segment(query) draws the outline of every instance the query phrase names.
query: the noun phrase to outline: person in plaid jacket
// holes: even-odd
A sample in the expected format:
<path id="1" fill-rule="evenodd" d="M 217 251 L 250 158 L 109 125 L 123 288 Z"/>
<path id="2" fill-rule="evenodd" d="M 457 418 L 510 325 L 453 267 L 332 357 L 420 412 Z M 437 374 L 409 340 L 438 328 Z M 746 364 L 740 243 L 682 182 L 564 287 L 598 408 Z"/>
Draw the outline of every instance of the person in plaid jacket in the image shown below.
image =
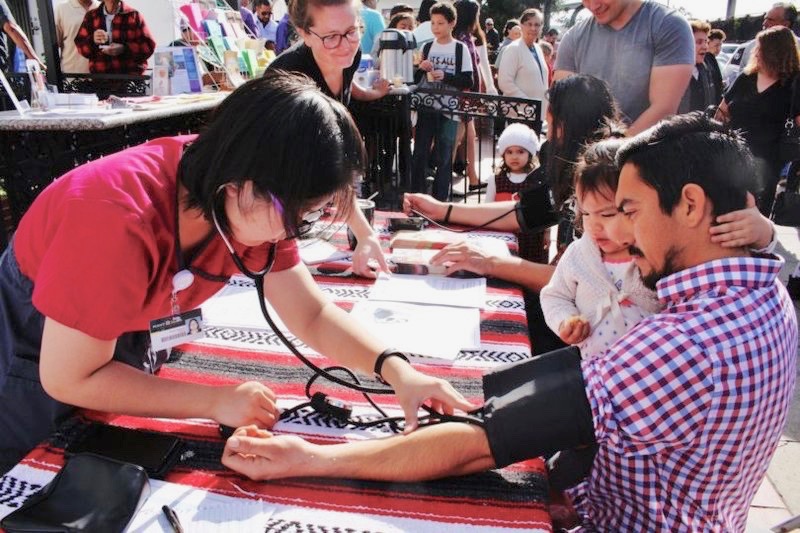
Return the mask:
<path id="1" fill-rule="evenodd" d="M 89 59 L 89 73 L 110 74 L 127 74 L 140 75 L 144 72 L 147 59 L 154 53 L 155 43 L 144 20 L 138 11 L 129 7 L 119 0 L 104 0 L 99 7 L 87 13 L 75 39 L 75 43 L 81 55 Z"/>

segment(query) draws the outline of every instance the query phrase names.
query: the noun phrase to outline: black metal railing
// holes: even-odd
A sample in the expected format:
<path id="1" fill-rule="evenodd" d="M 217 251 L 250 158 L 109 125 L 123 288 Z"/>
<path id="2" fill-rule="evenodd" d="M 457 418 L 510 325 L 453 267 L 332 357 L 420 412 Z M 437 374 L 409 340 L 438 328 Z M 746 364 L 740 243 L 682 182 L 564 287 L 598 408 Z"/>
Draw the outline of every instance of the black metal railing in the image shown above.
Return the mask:
<path id="1" fill-rule="evenodd" d="M 481 162 L 487 157 L 492 156 L 492 173 L 498 166 L 496 159 L 496 135 L 510 122 L 522 122 L 541 135 L 542 128 L 541 102 L 537 100 L 431 88 L 421 88 L 406 95 L 391 95 L 375 102 L 351 102 L 350 109 L 361 131 L 368 153 L 368 166 L 362 190 L 363 197 L 379 191 L 377 200 L 379 208 L 398 209 L 402 202 L 402 194 L 413 190 L 411 183 L 412 122 L 411 113 L 420 111 L 441 113 L 463 119 L 467 117 L 476 121 L 479 138 L 484 142 L 478 142 L 476 158 L 478 178 L 484 181 Z M 465 197 L 470 192 L 464 178 L 464 191 L 452 191 Z"/>
<path id="2" fill-rule="evenodd" d="M 123 97 L 130 96 L 143 96 L 148 93 L 150 84 L 150 75 L 102 74 L 62 73 L 59 83 L 59 91 L 63 93 L 95 93 L 101 101 L 112 95 Z"/>

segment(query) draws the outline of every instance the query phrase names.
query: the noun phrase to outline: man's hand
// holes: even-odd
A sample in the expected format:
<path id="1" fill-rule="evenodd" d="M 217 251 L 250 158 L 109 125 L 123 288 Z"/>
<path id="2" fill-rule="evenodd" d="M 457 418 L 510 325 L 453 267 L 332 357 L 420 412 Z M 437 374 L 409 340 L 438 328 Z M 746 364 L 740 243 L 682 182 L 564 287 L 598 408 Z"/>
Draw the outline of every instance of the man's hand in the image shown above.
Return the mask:
<path id="1" fill-rule="evenodd" d="M 443 80 L 445 76 L 445 72 L 441 70 L 433 70 L 431 73 L 431 77 L 432 77 L 434 81 L 441 81 Z"/>
<path id="2" fill-rule="evenodd" d="M 762 215 L 756 206 L 755 198 L 748 192 L 747 199 L 747 208 L 721 215 L 716 220 L 718 224 L 710 226 L 711 241 L 727 248 L 749 247 L 755 249 L 762 249 L 767 247 L 772 241 L 774 234 L 774 227 L 771 221 Z"/>
<path id="3" fill-rule="evenodd" d="M 419 69 L 424 71 L 429 72 L 433 70 L 433 66 L 432 62 L 426 59 L 426 60 L 421 61 L 418 66 Z"/>
<path id="4" fill-rule="evenodd" d="M 564 320 L 559 327 L 559 337 L 566 343 L 572 345 L 578 344 L 585 340 L 589 335 L 591 330 L 589 323 L 584 316 L 577 315 Z"/>
<path id="5" fill-rule="evenodd" d="M 121 55 L 125 50 L 125 45 L 118 43 L 112 43 L 107 45 L 102 45 L 99 47 L 101 52 L 112 57 Z"/>
<path id="6" fill-rule="evenodd" d="M 403 200 L 403 212 L 410 216 L 412 210 L 435 220 L 443 220 L 447 211 L 447 204 L 439 201 L 428 195 L 419 193 L 405 193 Z"/>
<path id="7" fill-rule="evenodd" d="M 380 245 L 377 235 L 373 233 L 369 236 L 358 240 L 357 244 L 352 257 L 353 272 L 357 275 L 369 278 L 376 278 L 378 271 L 389 273 L 390 271 L 387 262 Z"/>
<path id="8" fill-rule="evenodd" d="M 93 37 L 94 43 L 99 45 L 108 43 L 108 34 L 105 30 L 99 29 L 94 31 Z"/>
<path id="9" fill-rule="evenodd" d="M 431 265 L 446 265 L 446 274 L 449 275 L 458 271 L 468 271 L 483 276 L 491 277 L 493 270 L 495 258 L 477 246 L 464 242 L 449 245 L 438 252 L 431 260 Z"/>
<path id="10" fill-rule="evenodd" d="M 279 417 L 279 413 L 276 404 L 276 396 L 272 390 L 259 382 L 251 381 L 237 385 L 222 387 L 217 391 L 217 396 L 212 407 L 211 416 L 219 423 L 234 427 L 255 424 L 261 427 L 270 428 L 275 424 Z"/>
<path id="11" fill-rule="evenodd" d="M 281 436 L 275 437 L 269 432 L 251 425 L 237 429 L 226 443 L 221 462 L 227 467 L 258 481 L 310 475 L 310 468 L 316 459 L 315 446 L 296 436 Z"/>

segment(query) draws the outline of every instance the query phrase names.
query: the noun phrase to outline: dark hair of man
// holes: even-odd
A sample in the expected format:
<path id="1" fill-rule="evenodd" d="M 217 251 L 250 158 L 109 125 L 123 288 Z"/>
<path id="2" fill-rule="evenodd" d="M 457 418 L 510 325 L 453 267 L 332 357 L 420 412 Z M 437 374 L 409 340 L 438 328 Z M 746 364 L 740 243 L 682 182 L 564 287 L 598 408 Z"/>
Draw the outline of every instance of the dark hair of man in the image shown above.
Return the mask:
<path id="1" fill-rule="evenodd" d="M 365 152 L 361 136 L 348 111 L 342 104 L 324 95 L 309 77 L 282 71 L 269 71 L 262 77 L 254 79 L 239 87 L 219 105 L 207 127 L 185 151 L 179 165 L 180 181 L 188 190 L 187 208 L 200 208 L 209 221 L 214 208 L 224 229 L 228 229 L 219 188 L 229 184 L 240 186 L 252 180 L 255 198 L 270 200 L 274 195 L 284 207 L 284 225 L 290 235 L 303 213 L 321 199 L 331 196 L 337 208 L 337 218 L 346 217 L 352 200 L 354 179 L 363 174 L 365 166 Z"/>
<path id="2" fill-rule="evenodd" d="M 540 20 L 543 20 L 543 16 L 542 12 L 538 9 L 534 8 L 530 8 L 523 11 L 520 17 L 520 24 L 524 24 L 529 18 L 535 17 L 539 17 Z"/>
<path id="3" fill-rule="evenodd" d="M 520 21 L 517 19 L 511 19 L 507 20 L 504 26 L 503 35 L 504 37 L 508 37 L 508 35 L 511 29 L 516 26 L 520 25 Z"/>
<path id="4" fill-rule="evenodd" d="M 456 24 L 453 31 L 454 36 L 465 34 L 473 35 L 476 28 L 480 27 L 478 16 L 480 8 L 480 5 L 474 0 L 456 0 L 453 5 L 456 11 Z M 476 42 L 476 45 L 483 44 Z"/>
<path id="5" fill-rule="evenodd" d="M 547 36 L 557 36 L 559 35 L 559 31 L 555 28 L 551 28 L 547 30 L 545 34 Z"/>
<path id="6" fill-rule="evenodd" d="M 417 17 L 418 23 L 422 23 L 430 20 L 431 8 L 437 3 L 436 0 L 422 0 L 419 9 Z"/>
<path id="7" fill-rule="evenodd" d="M 695 19 L 690 19 L 689 23 L 693 33 L 704 33 L 708 34 L 711 30 L 711 27 L 709 23 L 703 20 Z"/>
<path id="8" fill-rule="evenodd" d="M 454 23 L 457 19 L 457 13 L 453 5 L 447 2 L 439 2 L 430 7 L 430 14 L 431 16 L 435 14 L 442 16 L 446 19 L 448 23 Z"/>
<path id="9" fill-rule="evenodd" d="M 748 74 L 756 73 L 763 68 L 768 73 L 779 79 L 784 83 L 789 83 L 800 70 L 800 55 L 798 51 L 796 38 L 789 28 L 782 26 L 775 26 L 759 32 L 756 37 L 758 54 L 752 54 L 749 62 L 744 71 Z"/>
<path id="10" fill-rule="evenodd" d="M 629 140 L 618 152 L 617 163 L 620 168 L 629 163 L 635 166 L 642 180 L 657 191 L 661 210 L 667 215 L 671 214 L 680 201 L 683 187 L 692 183 L 701 187 L 713 205 L 712 213 L 714 217 L 745 208 L 747 192 L 754 189 L 753 177 L 755 173 L 752 155 L 743 138 L 723 124 L 707 117 L 703 112 L 698 111 L 683 115 L 678 115 L 662 121 Z"/>
<path id="11" fill-rule="evenodd" d="M 395 4 L 390 10 L 389 17 L 390 19 L 399 13 L 406 13 L 413 14 L 414 10 L 410 5 L 406 4 Z"/>
<path id="12" fill-rule="evenodd" d="M 310 6 L 315 8 L 345 5 L 353 5 L 355 10 L 356 0 L 290 0 L 288 6 L 289 17 L 291 22 L 295 28 L 299 28 L 308 31 L 310 27 L 315 24 L 309 13 Z"/>
<path id="13" fill-rule="evenodd" d="M 617 121 L 619 113 L 617 106 L 606 83 L 598 78 L 588 75 L 573 75 L 553 83 L 548 92 L 549 106 L 553 123 L 548 125 L 554 131 L 547 154 L 545 169 L 553 191 L 556 203 L 560 205 L 572 196 L 573 171 L 579 152 L 583 145 L 602 138 L 604 134 L 601 129 L 609 121 Z"/>
<path id="14" fill-rule="evenodd" d="M 714 28 L 709 33 L 709 40 L 718 40 L 725 41 L 727 37 L 724 31 L 720 29 Z"/>
<path id="15" fill-rule="evenodd" d="M 788 22 L 788 26 L 789 28 L 793 27 L 797 19 L 798 13 L 796 8 L 793 3 L 789 2 L 778 2 L 774 4 L 773 3 L 773 7 L 778 7 L 784 9 L 784 15 L 783 13 L 784 20 Z"/>
<path id="16" fill-rule="evenodd" d="M 253 9 L 254 11 L 259 7 L 263 5 L 270 6 L 271 6 L 271 4 L 270 0 L 254 0 L 253 5 Z"/>

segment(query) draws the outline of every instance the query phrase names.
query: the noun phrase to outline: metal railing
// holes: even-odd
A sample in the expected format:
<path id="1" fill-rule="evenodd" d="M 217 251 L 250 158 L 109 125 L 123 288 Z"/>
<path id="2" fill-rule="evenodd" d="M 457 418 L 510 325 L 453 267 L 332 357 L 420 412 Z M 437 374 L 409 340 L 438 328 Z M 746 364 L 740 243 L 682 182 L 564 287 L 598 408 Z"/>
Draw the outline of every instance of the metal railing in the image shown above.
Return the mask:
<path id="1" fill-rule="evenodd" d="M 411 158 L 413 134 L 411 112 L 433 112 L 455 117 L 477 120 L 479 137 L 485 142 L 477 142 L 476 160 L 479 179 L 483 180 L 481 162 L 487 157 L 492 157 L 492 173 L 498 166 L 496 159 L 496 137 L 507 123 L 518 122 L 524 123 L 540 134 L 542 130 L 541 101 L 529 99 L 424 87 L 405 95 L 390 95 L 376 102 L 352 102 L 350 108 L 364 138 L 368 153 L 369 163 L 362 190 L 363 196 L 379 191 L 378 206 L 382 208 L 396 209 L 401 206 L 403 192 L 413 192 L 411 184 Z M 453 191 L 466 197 L 470 192 L 464 179 L 464 191 Z M 490 146 L 489 150 L 484 149 L 486 144 Z"/>

